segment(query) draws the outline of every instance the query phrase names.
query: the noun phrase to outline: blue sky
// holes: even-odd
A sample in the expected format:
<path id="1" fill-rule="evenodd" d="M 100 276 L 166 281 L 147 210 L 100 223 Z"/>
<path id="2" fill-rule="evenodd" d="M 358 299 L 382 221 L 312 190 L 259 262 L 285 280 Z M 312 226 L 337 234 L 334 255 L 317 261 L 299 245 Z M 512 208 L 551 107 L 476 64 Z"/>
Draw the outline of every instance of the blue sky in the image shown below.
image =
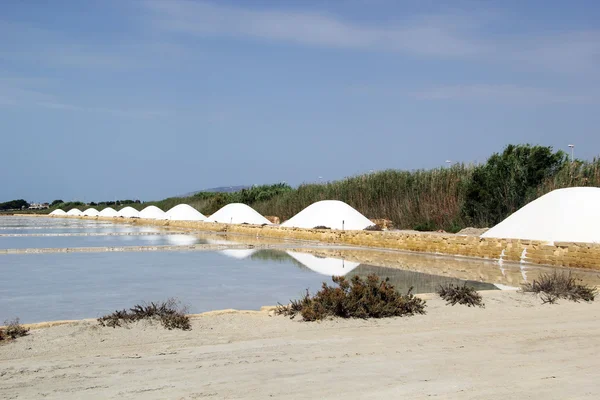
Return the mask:
<path id="1" fill-rule="evenodd" d="M 600 4 L 594 1 L 402 1 L 398 0 L 194 1 L 183 0 L 29 1 L 7 0 L 0 9 L 0 202 L 20 197 L 30 201 L 73 200 L 97 201 L 118 198 L 157 199 L 215 186 L 285 182 L 292 184 L 337 179 L 371 170 L 429 168 L 444 165 L 446 160 L 477 163 L 509 143 L 535 143 L 568 150 L 567 145 L 574 142 L 576 157 L 590 159 L 600 153 Z"/>

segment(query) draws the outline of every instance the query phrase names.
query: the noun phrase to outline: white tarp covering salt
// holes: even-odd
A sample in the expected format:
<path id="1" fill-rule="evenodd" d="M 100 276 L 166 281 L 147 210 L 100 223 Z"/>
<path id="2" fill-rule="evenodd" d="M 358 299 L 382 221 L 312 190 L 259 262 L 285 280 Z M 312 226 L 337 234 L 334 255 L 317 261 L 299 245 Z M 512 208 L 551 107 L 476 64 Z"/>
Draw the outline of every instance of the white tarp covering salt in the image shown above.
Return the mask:
<path id="1" fill-rule="evenodd" d="M 256 225 L 264 225 L 262 224 L 272 225 L 272 223 L 256 211 L 247 205 L 239 203 L 233 203 L 225 206 L 207 218 L 207 222 L 213 222 L 233 224 L 242 224 L 244 223 Z"/>
<path id="2" fill-rule="evenodd" d="M 600 243 L 600 188 L 590 187 L 575 187 L 555 190 L 533 201 L 520 209 L 498 224 L 480 236 L 484 238 L 504 238 L 534 240 L 553 243 L 558 242 L 575 242 Z"/>
<path id="3" fill-rule="evenodd" d="M 202 221 L 206 220 L 206 216 L 205 216 L 198 211 L 192 207 L 186 204 L 180 204 L 175 206 L 166 212 L 167 216 L 167 219 L 171 220 L 188 221 Z"/>
<path id="4" fill-rule="evenodd" d="M 370 220 L 349 205 L 341 201 L 335 200 L 325 200 L 314 203 L 303 210 L 290 219 L 281 224 L 282 227 L 291 227 L 311 229 L 317 226 L 324 226 L 333 229 L 358 230 L 362 230 L 374 224 Z"/>

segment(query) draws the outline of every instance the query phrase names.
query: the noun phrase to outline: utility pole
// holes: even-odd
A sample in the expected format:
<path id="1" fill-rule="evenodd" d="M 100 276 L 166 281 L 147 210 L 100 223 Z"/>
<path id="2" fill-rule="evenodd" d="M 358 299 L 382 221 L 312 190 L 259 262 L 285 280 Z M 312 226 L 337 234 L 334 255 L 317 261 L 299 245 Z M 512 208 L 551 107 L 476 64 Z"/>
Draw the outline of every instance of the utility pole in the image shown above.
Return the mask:
<path id="1" fill-rule="evenodd" d="M 575 145 L 573 144 L 569 144 L 568 146 L 571 150 L 571 163 L 575 162 L 574 161 L 574 149 Z"/>

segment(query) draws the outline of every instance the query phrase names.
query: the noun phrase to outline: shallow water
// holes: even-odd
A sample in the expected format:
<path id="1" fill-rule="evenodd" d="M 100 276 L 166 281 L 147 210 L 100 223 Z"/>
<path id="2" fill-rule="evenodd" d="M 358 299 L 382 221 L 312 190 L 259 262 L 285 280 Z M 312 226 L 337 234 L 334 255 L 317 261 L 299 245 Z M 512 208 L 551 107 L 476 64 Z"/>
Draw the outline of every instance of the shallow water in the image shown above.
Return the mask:
<path id="1" fill-rule="evenodd" d="M 38 236 L 0 237 L 0 249 L 19 249 L 42 248 L 71 248 L 94 247 L 142 246 L 154 246 L 179 245 L 180 235 L 125 235 L 119 236 L 108 235 L 104 236 Z M 205 243 L 201 239 L 197 238 L 188 241 L 189 245 Z"/>
<path id="2" fill-rule="evenodd" d="M 440 285 L 450 283 L 467 284 L 481 290 L 496 290 L 497 284 L 515 286 L 550 269 L 523 265 L 504 265 L 489 261 L 460 259 L 411 253 L 318 246 L 306 249 L 306 244 L 268 241 L 253 237 L 231 236 L 212 233 L 177 234 L 152 227 L 142 227 L 104 222 L 60 219 L 0 217 L 0 249 L 98 247 L 98 253 L 84 253 L 0 254 L 0 322 L 18 316 L 24 323 L 63 319 L 93 318 L 146 301 L 160 301 L 175 296 L 194 313 L 218 309 L 258 309 L 264 305 L 273 305 L 297 298 L 308 289 L 313 293 L 321 287 L 323 281 L 331 282 L 331 275 L 360 276 L 375 274 L 382 278 L 388 278 L 399 291 L 405 292 L 412 287 L 414 293 L 431 293 Z M 186 246 L 200 243 L 227 245 L 254 244 L 257 248 L 210 251 L 161 251 L 146 252 L 132 251 L 106 252 L 104 247 L 157 245 Z M 8 229 L 37 234 L 42 231 L 51 233 L 58 229 L 63 233 L 106 233 L 106 236 L 2 236 Z M 600 284 L 598 273 L 584 274 L 589 283 Z M 259 249 L 266 243 L 277 249 Z M 129 233 L 125 236 L 111 236 L 110 233 Z M 147 234 L 145 229 L 159 234 Z"/>
<path id="3" fill-rule="evenodd" d="M 126 225 L 120 226 L 113 224 L 102 224 L 102 225 L 82 227 L 46 227 L 42 228 L 20 227 L 0 229 L 0 236 L 19 235 L 48 235 L 55 234 L 78 233 L 103 233 L 107 234 L 118 233 L 134 233 L 157 232 L 160 230 L 156 228 L 148 226 L 130 226 Z"/>
<path id="4" fill-rule="evenodd" d="M 258 309 L 262 306 L 283 303 L 300 296 L 307 288 L 312 292 L 319 289 L 323 281 L 330 281 L 329 276 L 312 270 L 311 263 L 301 264 L 281 250 L 260 250 L 261 257 L 249 255 L 246 250 L 228 250 L 224 252 L 153 252 L 42 254 L 5 255 L 0 257 L 3 279 L 0 289 L 0 318 L 6 319 L 17 316 L 24 322 L 64 319 L 92 318 L 145 301 L 153 301 L 176 297 L 189 307 L 189 311 L 193 313 L 225 308 Z M 372 266 L 355 266 L 351 262 L 347 269 L 352 275 L 374 273 L 382 277 L 392 276 L 394 280 L 415 287 L 415 292 L 430 291 L 435 285 L 447 282 L 460 282 L 456 279 Z M 343 260 L 332 258 L 328 260 L 334 269 L 342 265 Z M 474 283 L 482 289 L 495 289 L 494 285 Z"/>

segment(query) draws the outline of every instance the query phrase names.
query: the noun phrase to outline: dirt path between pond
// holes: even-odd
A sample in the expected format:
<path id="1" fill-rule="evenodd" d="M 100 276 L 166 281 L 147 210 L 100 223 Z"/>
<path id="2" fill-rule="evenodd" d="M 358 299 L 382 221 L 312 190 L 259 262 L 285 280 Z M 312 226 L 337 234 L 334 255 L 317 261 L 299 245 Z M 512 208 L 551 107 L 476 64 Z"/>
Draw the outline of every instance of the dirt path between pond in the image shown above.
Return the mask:
<path id="1" fill-rule="evenodd" d="M 230 399 L 313 399 L 317 398 L 336 399 L 438 398 L 442 399 L 595 399 L 598 395 L 600 371 L 600 303 L 571 303 L 563 301 L 556 305 L 544 305 L 534 296 L 513 292 L 484 292 L 486 309 L 446 306 L 439 298 L 428 301 L 428 315 L 384 320 L 337 320 L 318 323 L 303 323 L 261 312 L 233 313 L 215 313 L 193 318 L 193 331 L 166 331 L 155 325 L 139 324 L 127 329 L 101 328 L 89 321 L 35 330 L 27 337 L 0 346 L 0 399 L 195 399 L 207 397 Z"/>

